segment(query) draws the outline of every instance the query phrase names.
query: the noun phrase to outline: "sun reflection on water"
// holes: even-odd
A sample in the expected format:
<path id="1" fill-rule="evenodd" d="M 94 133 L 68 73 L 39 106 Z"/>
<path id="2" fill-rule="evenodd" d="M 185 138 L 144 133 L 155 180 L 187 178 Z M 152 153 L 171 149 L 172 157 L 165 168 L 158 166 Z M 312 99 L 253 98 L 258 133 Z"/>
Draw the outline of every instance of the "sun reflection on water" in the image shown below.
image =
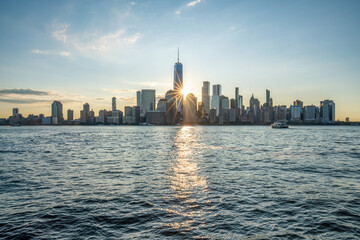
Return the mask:
<path id="1" fill-rule="evenodd" d="M 181 231 L 190 231 L 196 226 L 204 226 L 204 212 L 199 204 L 200 199 L 203 198 L 207 191 L 207 182 L 205 178 L 199 175 L 200 169 L 194 157 L 194 150 L 192 147 L 196 142 L 196 137 L 194 135 L 193 127 L 185 126 L 180 129 L 175 138 L 176 157 L 170 168 L 170 183 L 172 194 L 169 198 L 170 201 L 176 202 L 170 206 L 172 207 L 165 210 L 169 213 L 180 216 L 181 221 L 174 222 L 169 224 L 173 229 Z"/>

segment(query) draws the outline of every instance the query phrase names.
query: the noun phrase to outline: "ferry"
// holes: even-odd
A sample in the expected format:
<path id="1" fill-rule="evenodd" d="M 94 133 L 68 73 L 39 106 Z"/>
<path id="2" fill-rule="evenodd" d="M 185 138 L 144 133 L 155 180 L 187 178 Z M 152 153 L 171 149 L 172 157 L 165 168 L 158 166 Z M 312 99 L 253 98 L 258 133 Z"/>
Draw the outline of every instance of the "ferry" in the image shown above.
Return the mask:
<path id="1" fill-rule="evenodd" d="M 271 123 L 271 128 L 288 128 L 288 125 L 286 123 L 280 122 L 276 122 L 272 124 Z"/>

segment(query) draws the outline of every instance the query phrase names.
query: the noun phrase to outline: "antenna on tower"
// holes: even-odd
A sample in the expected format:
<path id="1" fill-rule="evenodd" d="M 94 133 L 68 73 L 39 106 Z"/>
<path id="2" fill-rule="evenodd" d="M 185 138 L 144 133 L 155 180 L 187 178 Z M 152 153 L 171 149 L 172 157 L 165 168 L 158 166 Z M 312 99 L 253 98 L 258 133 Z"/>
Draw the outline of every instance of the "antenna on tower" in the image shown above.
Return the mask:
<path id="1" fill-rule="evenodd" d="M 179 64 L 179 46 L 178 48 L 178 58 L 177 59 Z"/>

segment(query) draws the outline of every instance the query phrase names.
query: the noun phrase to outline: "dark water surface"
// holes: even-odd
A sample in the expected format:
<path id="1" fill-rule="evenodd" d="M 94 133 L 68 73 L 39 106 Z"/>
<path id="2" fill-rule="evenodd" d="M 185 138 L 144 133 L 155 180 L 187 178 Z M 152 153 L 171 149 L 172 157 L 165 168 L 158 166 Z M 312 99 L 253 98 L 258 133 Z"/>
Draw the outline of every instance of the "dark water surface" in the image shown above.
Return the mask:
<path id="1" fill-rule="evenodd" d="M 272 129 L 260 126 L 192 127 L 127 127 L 123 126 L 75 127 L 0 127 L 0 238 L 37 239 L 69 238 L 74 239 L 164 239 L 190 239 L 194 238 L 213 239 L 360 239 L 360 127 L 292 126 L 288 129 Z"/>

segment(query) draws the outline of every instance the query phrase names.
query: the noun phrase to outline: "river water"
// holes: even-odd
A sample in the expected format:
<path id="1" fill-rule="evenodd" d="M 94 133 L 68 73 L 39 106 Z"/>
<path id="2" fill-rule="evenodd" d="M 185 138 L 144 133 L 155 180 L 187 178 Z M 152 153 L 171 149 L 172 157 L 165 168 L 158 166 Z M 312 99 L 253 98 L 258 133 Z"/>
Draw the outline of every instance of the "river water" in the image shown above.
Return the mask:
<path id="1" fill-rule="evenodd" d="M 0 238 L 31 239 L 144 239 L 355 239 L 360 238 L 360 126 L 292 126 L 288 129 L 271 129 L 267 126 L 196 126 L 192 127 L 142 126 L 24 126 L 20 127 L 0 127 Z"/>

